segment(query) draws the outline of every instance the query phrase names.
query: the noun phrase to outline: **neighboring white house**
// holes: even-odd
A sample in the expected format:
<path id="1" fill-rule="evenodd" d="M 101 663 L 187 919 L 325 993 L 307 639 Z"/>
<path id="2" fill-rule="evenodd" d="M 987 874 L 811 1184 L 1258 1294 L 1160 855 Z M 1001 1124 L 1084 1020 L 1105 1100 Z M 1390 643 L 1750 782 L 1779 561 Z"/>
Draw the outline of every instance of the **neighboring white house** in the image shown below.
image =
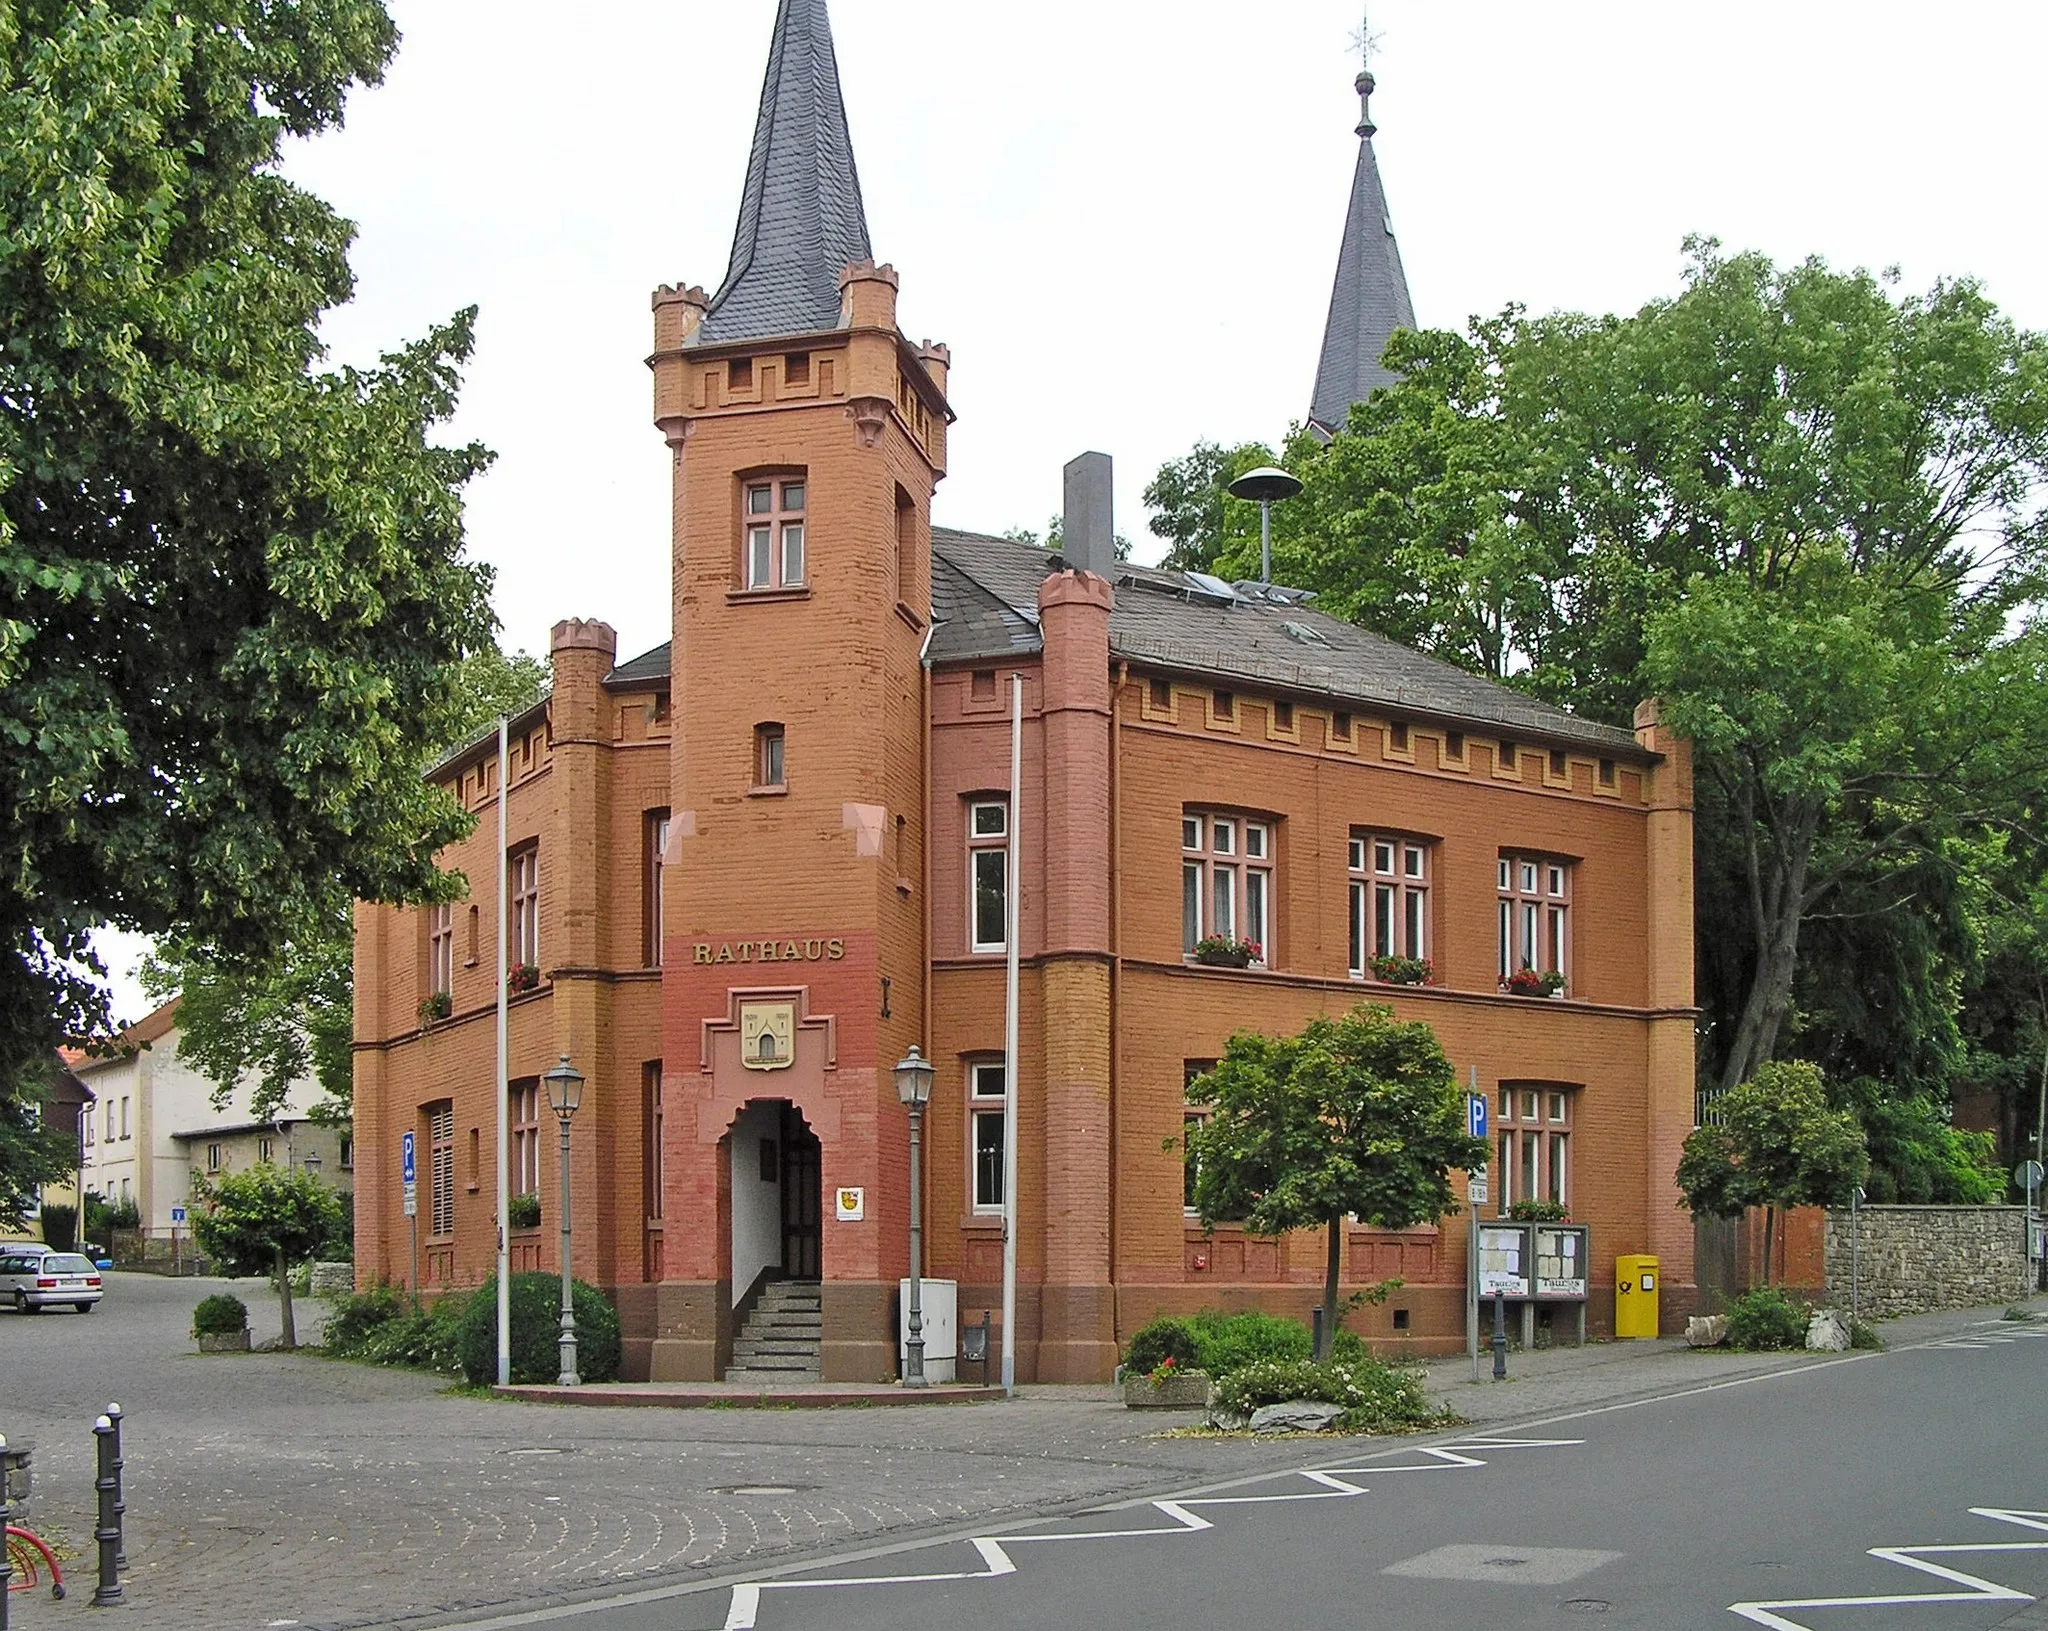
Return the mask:
<path id="1" fill-rule="evenodd" d="M 96 1097 L 85 1126 L 81 1190 L 96 1192 L 110 1205 L 132 1200 L 147 1235 L 167 1238 L 172 1228 L 171 1208 L 189 1202 L 193 1169 L 223 1173 L 265 1158 L 283 1166 L 309 1167 L 340 1191 L 352 1190 L 352 1143 L 347 1129 L 316 1125 L 305 1118 L 324 1095 L 311 1078 L 294 1084 L 284 1105 L 270 1122 L 258 1123 L 252 1113 L 253 1084 L 244 1085 L 219 1109 L 214 1108 L 212 1081 L 179 1056 L 175 997 L 121 1033 L 122 1055 L 78 1063 L 76 1073 Z"/>

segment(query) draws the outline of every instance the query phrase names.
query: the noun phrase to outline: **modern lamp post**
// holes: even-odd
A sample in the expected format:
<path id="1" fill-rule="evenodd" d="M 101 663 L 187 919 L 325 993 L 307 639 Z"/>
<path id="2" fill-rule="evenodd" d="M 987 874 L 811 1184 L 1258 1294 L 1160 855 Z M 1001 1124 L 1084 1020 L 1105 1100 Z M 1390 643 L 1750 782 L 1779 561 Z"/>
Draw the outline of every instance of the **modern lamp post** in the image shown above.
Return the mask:
<path id="1" fill-rule="evenodd" d="M 543 1075 L 548 1101 L 560 1124 L 561 1201 L 561 1269 L 562 1281 L 559 1343 L 560 1363 L 559 1386 L 580 1386 L 577 1370 L 577 1343 L 572 1293 L 572 1237 L 570 1191 L 571 1119 L 579 1107 L 585 1078 L 574 1069 L 565 1053 L 555 1067 Z"/>
<path id="2" fill-rule="evenodd" d="M 920 1388 L 928 1385 L 924 1369 L 924 1345 L 921 1300 L 921 1118 L 935 1079 L 935 1067 L 923 1057 L 914 1042 L 906 1056 L 893 1069 L 900 1100 L 909 1111 L 910 1192 L 910 1293 L 904 1386 Z"/>
<path id="3" fill-rule="evenodd" d="M 1284 470 L 1266 465 L 1248 472 L 1229 483 L 1226 490 L 1231 496 L 1259 503 L 1261 514 L 1261 583 L 1271 584 L 1270 545 L 1270 512 L 1273 503 L 1291 498 L 1302 490 L 1302 482 Z"/>

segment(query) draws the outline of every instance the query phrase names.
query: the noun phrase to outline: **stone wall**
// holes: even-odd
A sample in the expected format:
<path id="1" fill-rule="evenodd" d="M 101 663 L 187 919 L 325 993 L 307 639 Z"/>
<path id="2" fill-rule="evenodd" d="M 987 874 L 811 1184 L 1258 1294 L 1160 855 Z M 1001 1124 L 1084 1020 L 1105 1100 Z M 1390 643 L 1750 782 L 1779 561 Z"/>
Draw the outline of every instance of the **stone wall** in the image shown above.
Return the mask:
<path id="1" fill-rule="evenodd" d="M 1856 1302 L 1863 1316 L 1888 1317 L 1942 1308 L 1998 1305 L 2017 1301 L 2029 1294 L 2024 1207 L 1880 1205 L 1859 1208 Z M 1842 1208 L 1827 1213 L 1826 1274 L 1829 1299 L 1845 1309 L 1851 1304 L 1852 1212 Z"/>

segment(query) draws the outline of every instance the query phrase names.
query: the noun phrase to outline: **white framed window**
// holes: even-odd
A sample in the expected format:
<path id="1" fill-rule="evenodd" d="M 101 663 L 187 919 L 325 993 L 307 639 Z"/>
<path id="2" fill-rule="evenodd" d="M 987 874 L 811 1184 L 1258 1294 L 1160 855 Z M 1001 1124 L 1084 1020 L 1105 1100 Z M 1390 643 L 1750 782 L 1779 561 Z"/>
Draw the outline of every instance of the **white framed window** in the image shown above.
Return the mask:
<path id="1" fill-rule="evenodd" d="M 745 491 L 744 587 L 752 591 L 801 587 L 805 582 L 806 482 L 800 476 L 747 484 Z"/>
<path id="2" fill-rule="evenodd" d="M 452 991 L 453 949 L 453 905 L 441 904 L 428 907 L 429 959 L 429 977 L 430 995 L 446 994 Z"/>
<path id="3" fill-rule="evenodd" d="M 762 789 L 786 787 L 786 744 L 785 727 L 780 722 L 764 722 L 755 728 L 755 786 Z"/>
<path id="4" fill-rule="evenodd" d="M 1008 874 L 1008 802 L 999 800 L 976 800 L 969 802 L 967 826 L 970 948 L 975 953 L 1001 952 L 1007 950 Z"/>
<path id="5" fill-rule="evenodd" d="M 510 857 L 508 871 L 511 917 L 510 954 L 514 968 L 539 965 L 538 848 L 536 844 L 528 844 Z"/>
<path id="6" fill-rule="evenodd" d="M 1183 953 L 1193 957 L 1200 941 L 1222 938 L 1250 944 L 1253 965 L 1267 965 L 1272 936 L 1272 823 L 1221 813 L 1190 811 L 1183 815 Z"/>
<path id="7" fill-rule="evenodd" d="M 508 1087 L 510 1135 L 510 1187 L 513 1194 L 538 1194 L 540 1181 L 540 1087 L 536 1080 L 512 1082 Z"/>
<path id="8" fill-rule="evenodd" d="M 342 1135 L 339 1140 L 338 1164 L 342 1170 L 352 1170 L 354 1165 L 354 1141 L 351 1135 Z"/>
<path id="9" fill-rule="evenodd" d="M 1497 1128 L 1499 1168 L 1498 1206 L 1502 1216 L 1517 1201 L 1547 1201 L 1569 1208 L 1572 1198 L 1570 1153 L 1577 1088 L 1547 1084 L 1503 1083 L 1500 1089 Z"/>
<path id="10" fill-rule="evenodd" d="M 223 1149 L 221 1143 L 213 1142 L 207 1145 L 207 1169 L 209 1173 L 217 1173 L 223 1169 Z"/>
<path id="11" fill-rule="evenodd" d="M 258 1139 L 258 1163 L 271 1163 L 273 1159 L 274 1144 L 272 1138 L 264 1137 Z"/>
<path id="12" fill-rule="evenodd" d="M 968 1073 L 970 1185 L 973 1211 L 980 1214 L 1000 1213 L 1004 1206 L 1005 1155 L 1005 1107 L 1006 1067 L 1002 1061 L 980 1061 L 970 1064 Z"/>
<path id="13" fill-rule="evenodd" d="M 1349 932 L 1349 971 L 1354 978 L 1365 978 L 1378 958 L 1428 959 L 1431 945 L 1429 902 L 1432 845 L 1420 839 L 1396 835 L 1365 833 L 1351 836 L 1348 847 Z"/>
<path id="14" fill-rule="evenodd" d="M 1498 973 L 1503 980 L 1523 969 L 1569 976 L 1570 904 L 1573 863 L 1559 858 L 1507 853 L 1497 859 Z"/>

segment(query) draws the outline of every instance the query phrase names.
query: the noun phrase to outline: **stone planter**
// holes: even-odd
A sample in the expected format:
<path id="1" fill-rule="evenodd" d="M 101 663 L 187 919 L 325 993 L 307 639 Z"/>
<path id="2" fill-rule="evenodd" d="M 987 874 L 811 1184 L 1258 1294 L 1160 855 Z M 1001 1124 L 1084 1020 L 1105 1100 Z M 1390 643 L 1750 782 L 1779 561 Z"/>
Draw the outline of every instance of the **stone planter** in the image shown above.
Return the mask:
<path id="1" fill-rule="evenodd" d="M 251 1340 L 249 1331 L 244 1329 L 239 1331 L 202 1333 L 197 1337 L 200 1353 L 251 1352 Z"/>
<path id="2" fill-rule="evenodd" d="M 1207 1407 L 1211 1380 L 1205 1372 L 1189 1371 L 1156 1384 L 1145 1373 L 1130 1377 L 1123 1382 L 1124 1402 L 1130 1409 L 1193 1410 Z"/>

